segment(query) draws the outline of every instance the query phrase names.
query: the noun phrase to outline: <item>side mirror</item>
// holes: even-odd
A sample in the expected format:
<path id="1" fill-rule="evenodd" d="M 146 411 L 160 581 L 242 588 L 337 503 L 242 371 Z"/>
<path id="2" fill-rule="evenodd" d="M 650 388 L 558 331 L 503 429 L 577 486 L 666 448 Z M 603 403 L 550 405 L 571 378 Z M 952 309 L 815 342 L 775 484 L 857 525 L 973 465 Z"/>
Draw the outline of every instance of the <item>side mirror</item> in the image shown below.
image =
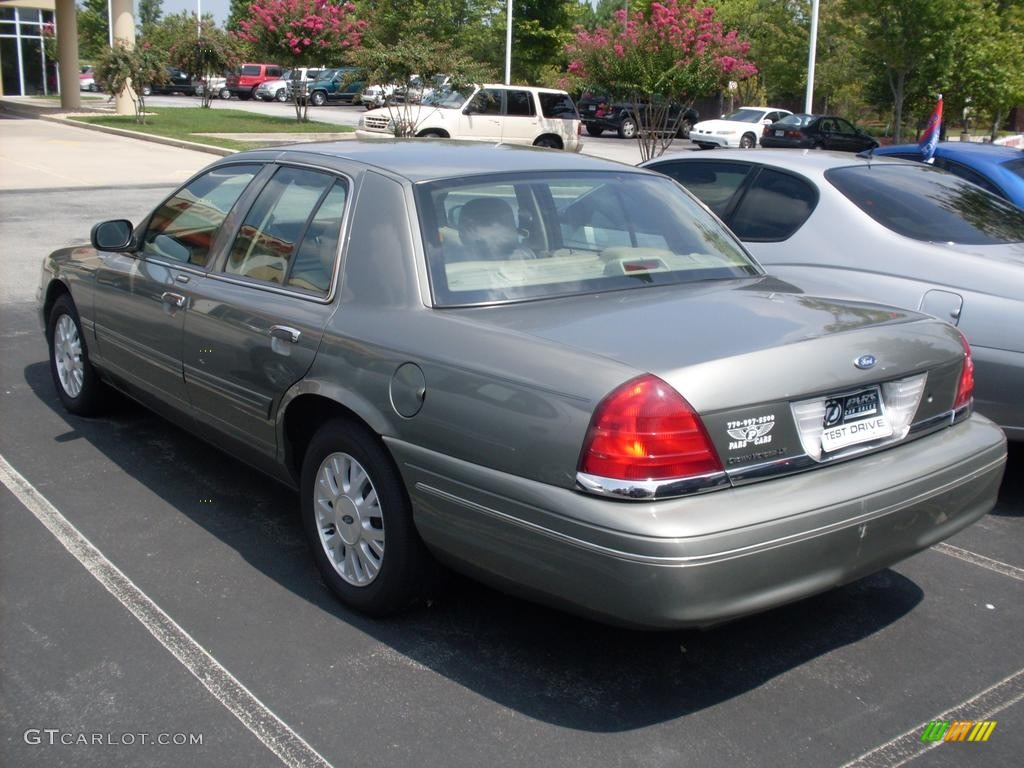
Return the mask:
<path id="1" fill-rule="evenodd" d="M 92 228 L 90 235 L 90 241 L 94 249 L 101 251 L 122 251 L 134 249 L 134 235 L 132 223 L 127 220 L 111 220 L 96 224 Z"/>

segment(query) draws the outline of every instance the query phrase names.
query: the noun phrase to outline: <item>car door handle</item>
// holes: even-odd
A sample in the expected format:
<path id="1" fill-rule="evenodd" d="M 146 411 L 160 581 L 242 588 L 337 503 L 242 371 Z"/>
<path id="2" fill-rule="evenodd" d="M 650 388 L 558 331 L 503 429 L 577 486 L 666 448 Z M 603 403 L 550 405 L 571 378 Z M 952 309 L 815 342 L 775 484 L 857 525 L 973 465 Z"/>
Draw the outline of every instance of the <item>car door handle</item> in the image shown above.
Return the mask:
<path id="1" fill-rule="evenodd" d="M 171 292 L 164 292 L 161 297 L 162 302 L 170 306 L 177 308 L 185 308 L 188 299 L 183 295 Z"/>
<path id="2" fill-rule="evenodd" d="M 269 330 L 269 334 L 272 338 L 279 339 L 293 343 L 297 343 L 301 335 L 300 331 L 290 327 L 279 325 L 274 325 Z"/>

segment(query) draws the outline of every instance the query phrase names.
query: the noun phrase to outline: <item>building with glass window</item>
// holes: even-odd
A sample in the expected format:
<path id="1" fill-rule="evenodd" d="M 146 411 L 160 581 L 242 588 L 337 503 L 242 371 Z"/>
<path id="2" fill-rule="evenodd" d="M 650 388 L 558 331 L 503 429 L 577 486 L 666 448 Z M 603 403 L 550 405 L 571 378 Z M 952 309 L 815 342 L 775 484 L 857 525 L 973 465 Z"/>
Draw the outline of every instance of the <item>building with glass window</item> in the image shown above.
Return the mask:
<path id="1" fill-rule="evenodd" d="M 44 26 L 48 25 L 47 30 L 52 36 L 55 13 L 54 0 L 0 0 L 0 95 L 30 95 L 57 93 L 57 64 L 46 56 L 44 42 Z"/>

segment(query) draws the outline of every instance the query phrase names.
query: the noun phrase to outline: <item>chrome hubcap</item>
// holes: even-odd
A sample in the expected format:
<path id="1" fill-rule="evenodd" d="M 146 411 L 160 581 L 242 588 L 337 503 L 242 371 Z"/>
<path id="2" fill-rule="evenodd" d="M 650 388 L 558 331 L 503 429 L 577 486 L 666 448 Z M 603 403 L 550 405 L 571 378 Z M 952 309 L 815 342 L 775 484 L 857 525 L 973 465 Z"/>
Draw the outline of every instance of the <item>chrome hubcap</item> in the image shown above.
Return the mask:
<path id="1" fill-rule="evenodd" d="M 317 473 L 314 502 L 317 528 L 321 544 L 339 576 L 352 586 L 365 586 L 371 583 L 379 573 L 384 556 L 385 536 L 381 506 L 376 491 L 368 474 L 358 461 L 347 453 L 332 453 L 324 459 Z"/>
<path id="2" fill-rule="evenodd" d="M 64 314 L 58 319 L 54 331 L 53 351 L 56 368 L 61 387 L 69 397 L 76 398 L 81 392 L 84 380 L 84 367 L 82 357 L 82 345 L 75 322 L 70 316 Z"/>

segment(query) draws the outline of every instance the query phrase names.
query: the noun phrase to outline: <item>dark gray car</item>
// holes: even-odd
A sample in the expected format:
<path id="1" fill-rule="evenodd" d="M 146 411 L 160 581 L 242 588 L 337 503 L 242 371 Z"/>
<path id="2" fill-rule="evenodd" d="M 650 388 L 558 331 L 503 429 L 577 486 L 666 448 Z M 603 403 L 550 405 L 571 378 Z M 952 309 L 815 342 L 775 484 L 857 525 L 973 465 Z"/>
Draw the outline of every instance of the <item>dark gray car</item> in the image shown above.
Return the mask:
<path id="1" fill-rule="evenodd" d="M 421 593 L 432 557 L 505 589 L 605 620 L 655 628 L 705 624 L 765 609 L 871 573 L 959 531 L 993 507 L 1006 458 L 1002 431 L 973 412 L 970 348 L 955 327 L 911 311 L 807 296 L 767 275 L 696 200 L 661 175 L 591 158 L 522 148 L 436 141 L 315 144 L 242 153 L 218 161 L 185 184 L 136 227 L 117 220 L 94 226 L 91 246 L 59 250 L 45 260 L 39 299 L 58 396 L 72 413 L 96 413 L 110 384 L 299 490 L 303 519 L 315 559 L 329 586 L 349 605 L 380 615 L 403 608 Z"/>

